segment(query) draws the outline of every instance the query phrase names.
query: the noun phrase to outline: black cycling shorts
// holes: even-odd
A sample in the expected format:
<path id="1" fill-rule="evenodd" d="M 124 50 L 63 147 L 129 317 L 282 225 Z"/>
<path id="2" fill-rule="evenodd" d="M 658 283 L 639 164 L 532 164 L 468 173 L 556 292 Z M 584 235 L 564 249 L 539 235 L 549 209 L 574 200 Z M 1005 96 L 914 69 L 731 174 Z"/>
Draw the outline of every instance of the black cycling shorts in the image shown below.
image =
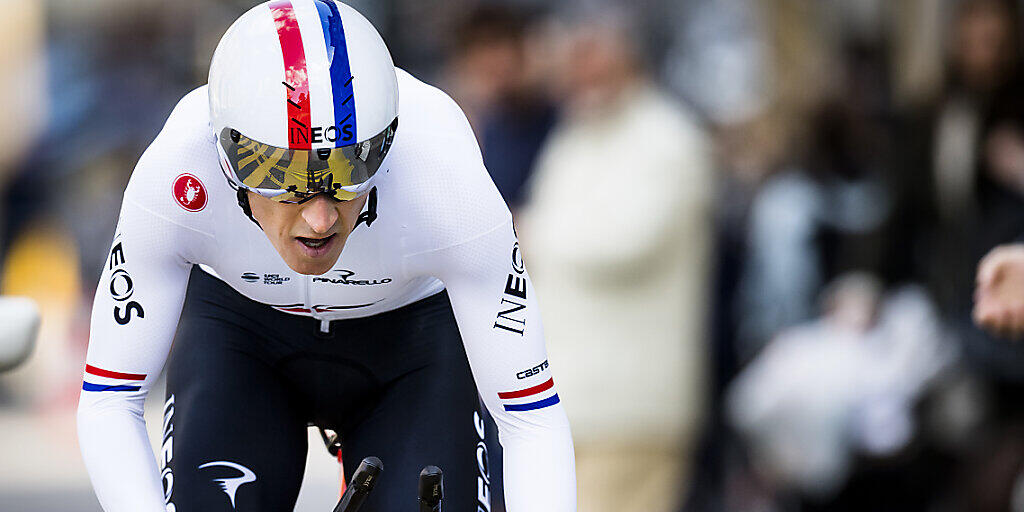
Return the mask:
<path id="1" fill-rule="evenodd" d="M 258 511 L 277 512 L 293 510 L 303 476 L 307 450 L 307 429 L 310 422 L 340 432 L 347 480 L 364 456 L 378 456 L 385 469 L 362 512 L 407 512 L 415 509 L 418 474 L 424 466 L 437 464 L 444 472 L 446 511 L 500 510 L 501 504 L 484 504 L 485 496 L 501 501 L 500 456 L 492 421 L 482 408 L 446 292 L 441 293 L 396 310 L 367 318 L 332 321 L 330 333 L 321 333 L 319 320 L 283 313 L 249 299 L 196 267 L 192 272 L 176 338 L 169 357 L 164 427 L 163 478 L 166 498 L 176 512 Z M 481 444 L 480 424 L 486 425 Z"/>

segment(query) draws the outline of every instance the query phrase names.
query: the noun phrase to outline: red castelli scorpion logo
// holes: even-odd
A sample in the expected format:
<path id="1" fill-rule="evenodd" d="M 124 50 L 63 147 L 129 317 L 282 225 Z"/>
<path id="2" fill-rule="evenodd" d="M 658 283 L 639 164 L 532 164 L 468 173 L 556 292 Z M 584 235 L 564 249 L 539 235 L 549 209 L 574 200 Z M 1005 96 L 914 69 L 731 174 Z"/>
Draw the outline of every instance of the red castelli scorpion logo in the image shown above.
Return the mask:
<path id="1" fill-rule="evenodd" d="M 193 175 L 186 173 L 178 176 L 175 180 L 172 191 L 175 201 L 183 208 L 188 211 L 197 212 L 205 208 L 207 201 L 207 193 L 205 187 L 199 179 Z"/>

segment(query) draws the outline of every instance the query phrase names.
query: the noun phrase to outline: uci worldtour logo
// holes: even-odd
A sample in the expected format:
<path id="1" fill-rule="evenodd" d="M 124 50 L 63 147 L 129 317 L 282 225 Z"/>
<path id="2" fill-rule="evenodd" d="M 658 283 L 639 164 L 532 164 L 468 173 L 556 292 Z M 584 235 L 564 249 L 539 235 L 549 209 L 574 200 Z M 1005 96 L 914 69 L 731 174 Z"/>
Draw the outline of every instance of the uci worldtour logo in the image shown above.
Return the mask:
<path id="1" fill-rule="evenodd" d="M 280 285 L 290 281 L 291 277 L 273 273 L 266 273 L 268 274 L 263 274 L 262 279 L 263 284 L 268 285 Z M 259 282 L 261 278 L 259 274 L 252 272 L 246 272 L 240 276 L 242 280 L 251 283 Z"/>
<path id="2" fill-rule="evenodd" d="M 319 276 L 312 279 L 313 283 L 325 283 L 345 285 L 364 286 L 373 286 L 391 283 L 393 281 L 390 277 L 377 280 L 363 280 L 349 279 L 356 274 L 354 271 L 343 269 L 336 269 L 332 271 L 336 277 L 326 276 Z"/>
<path id="3" fill-rule="evenodd" d="M 133 311 L 137 317 L 144 318 L 144 309 L 140 303 L 131 299 L 134 292 L 133 280 L 127 270 L 122 267 L 126 262 L 121 241 L 117 242 L 111 250 L 109 258 L 109 265 L 108 269 L 112 270 L 109 281 L 109 290 L 112 298 L 116 303 L 113 309 L 114 320 L 120 325 L 127 325 L 132 319 Z"/>

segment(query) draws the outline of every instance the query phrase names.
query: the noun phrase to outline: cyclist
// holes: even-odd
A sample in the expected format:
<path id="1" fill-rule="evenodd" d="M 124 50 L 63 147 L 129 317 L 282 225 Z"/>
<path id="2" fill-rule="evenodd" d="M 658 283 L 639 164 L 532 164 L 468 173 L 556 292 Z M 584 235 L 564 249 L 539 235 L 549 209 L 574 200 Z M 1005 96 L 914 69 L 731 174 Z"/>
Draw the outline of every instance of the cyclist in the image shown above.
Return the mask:
<path id="1" fill-rule="evenodd" d="M 490 482 L 481 400 L 496 421 L 503 450 L 505 503 L 510 512 L 575 511 L 575 477 L 571 436 L 547 360 L 536 300 L 507 210 L 485 169 L 473 133 L 461 110 L 446 94 L 395 68 L 381 36 L 357 11 L 333 0 L 276 0 L 251 8 L 226 31 L 213 56 L 208 83 L 184 96 L 139 162 L 125 191 L 120 219 L 93 304 L 90 343 L 78 416 L 80 446 L 98 498 L 107 512 L 292 510 L 302 480 L 308 422 L 339 431 L 346 460 L 378 455 L 388 467 L 363 511 L 407 511 L 422 467 L 433 463 L 444 469 L 446 506 L 452 510 L 489 510 Z M 167 377 L 160 470 L 150 449 L 142 412 L 145 398 L 166 363 Z"/>

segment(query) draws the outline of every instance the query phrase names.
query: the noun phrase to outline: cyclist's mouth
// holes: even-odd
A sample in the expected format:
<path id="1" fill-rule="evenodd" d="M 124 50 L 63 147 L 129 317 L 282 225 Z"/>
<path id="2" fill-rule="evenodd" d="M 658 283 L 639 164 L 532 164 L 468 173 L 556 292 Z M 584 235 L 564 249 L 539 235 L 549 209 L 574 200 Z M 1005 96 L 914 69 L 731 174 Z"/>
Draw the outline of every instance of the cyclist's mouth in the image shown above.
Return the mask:
<path id="1" fill-rule="evenodd" d="M 333 234 L 327 237 L 323 238 L 295 237 L 302 247 L 305 254 L 310 257 L 317 257 L 327 253 L 335 240 L 337 235 Z"/>

